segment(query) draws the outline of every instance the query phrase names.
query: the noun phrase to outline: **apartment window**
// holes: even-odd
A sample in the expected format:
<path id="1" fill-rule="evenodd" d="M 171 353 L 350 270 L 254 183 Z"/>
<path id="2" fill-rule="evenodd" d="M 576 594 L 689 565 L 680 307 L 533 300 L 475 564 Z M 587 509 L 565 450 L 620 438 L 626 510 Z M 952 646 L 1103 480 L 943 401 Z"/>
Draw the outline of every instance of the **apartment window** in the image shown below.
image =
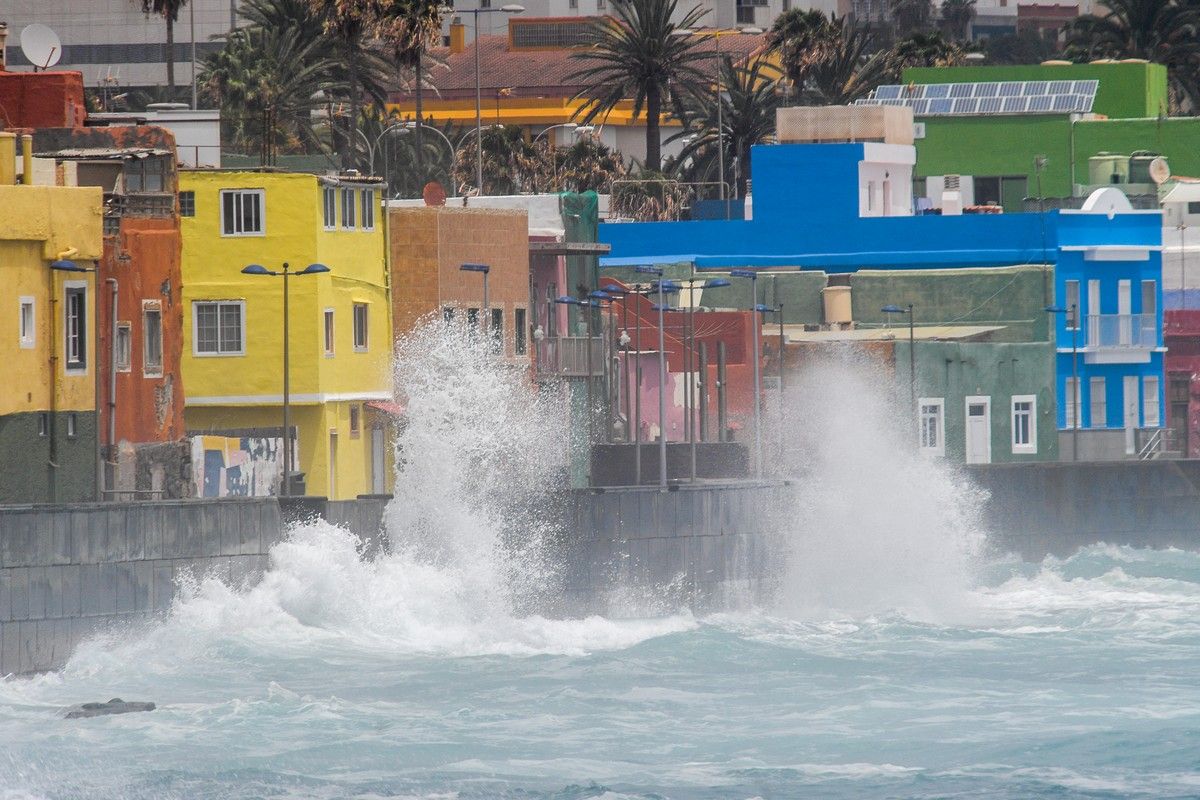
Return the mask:
<path id="1" fill-rule="evenodd" d="M 221 214 L 222 234 L 226 236 L 260 236 L 265 234 L 265 192 L 261 190 L 222 190 L 221 195 Z"/>
<path id="2" fill-rule="evenodd" d="M 332 187 L 323 187 L 323 225 L 326 230 L 332 230 L 336 228 L 336 189 Z"/>
<path id="3" fill-rule="evenodd" d="M 38 437 L 44 437 L 48 436 L 49 428 L 49 414 L 46 412 L 41 412 L 38 416 Z"/>
<path id="4" fill-rule="evenodd" d="M 193 350 L 196 355 L 244 355 L 244 301 L 196 301 L 193 303 L 194 345 Z"/>
<path id="5" fill-rule="evenodd" d="M 1072 377 L 1067 377 L 1064 383 L 1064 395 L 1061 399 L 1065 412 L 1065 427 L 1069 429 L 1079 427 L 1080 413 L 1079 396 L 1077 380 Z"/>
<path id="6" fill-rule="evenodd" d="M 86 285 L 73 285 L 69 281 L 65 290 L 65 333 L 64 337 L 66 366 L 67 371 L 82 371 L 86 369 L 87 346 L 87 314 Z"/>
<path id="7" fill-rule="evenodd" d="M 926 454 L 940 456 L 944 455 L 944 398 L 919 398 L 918 405 L 920 444 L 921 451 Z"/>
<path id="8" fill-rule="evenodd" d="M 1143 381 L 1143 425 L 1148 428 L 1159 427 L 1161 423 L 1159 392 L 1159 380 L 1157 376 L 1144 376 Z"/>
<path id="9" fill-rule="evenodd" d="M 359 405 L 355 404 L 350 406 L 349 411 L 349 416 L 350 438 L 359 438 L 361 429 L 361 411 Z"/>
<path id="10" fill-rule="evenodd" d="M 118 372 L 129 372 L 131 368 L 131 343 L 132 335 L 130 322 L 117 322 L 114 344 L 114 353 L 115 367 Z"/>
<path id="11" fill-rule="evenodd" d="M 353 309 L 354 349 L 359 352 L 365 352 L 368 348 L 368 305 L 364 303 L 355 303 Z"/>
<path id="12" fill-rule="evenodd" d="M 361 226 L 363 230 L 374 230 L 374 191 L 370 189 L 365 189 L 361 191 Z"/>
<path id="13" fill-rule="evenodd" d="M 161 156 L 138 159 L 130 159 L 125 162 L 125 188 L 128 193 L 158 193 L 163 192 L 168 183 L 167 177 L 172 168 L 172 159 Z"/>
<path id="14" fill-rule="evenodd" d="M 161 377 L 163 373 L 163 336 L 161 304 L 157 301 L 143 301 L 143 377 Z"/>
<path id="15" fill-rule="evenodd" d="M 502 352 L 503 348 L 503 310 L 499 308 L 492 308 L 491 313 L 490 326 L 488 331 L 490 342 L 490 346 L 493 352 Z"/>
<path id="16" fill-rule="evenodd" d="M 77 414 L 73 413 L 69 413 L 66 417 L 66 433 L 68 438 L 76 438 L 77 434 Z"/>
<path id="17" fill-rule="evenodd" d="M 1091 421 L 1090 427 L 1099 428 L 1107 427 L 1107 412 L 1106 381 L 1105 377 L 1091 377 L 1089 386 L 1090 398 L 1089 396 Z"/>
<path id="18" fill-rule="evenodd" d="M 1077 280 L 1067 280 L 1065 283 L 1065 291 L 1066 325 L 1067 329 L 1079 329 L 1078 321 L 1080 292 L 1080 282 Z"/>
<path id="19" fill-rule="evenodd" d="M 755 22 L 755 10 L 753 6 L 738 5 L 736 8 L 736 20 L 738 24 L 747 25 L 753 25 Z"/>
<path id="20" fill-rule="evenodd" d="M 569 0 L 569 9 L 578 9 L 578 0 Z M 486 2 L 489 0 L 482 0 L 482 2 Z"/>
<path id="21" fill-rule="evenodd" d="M 443 321 L 448 324 L 453 322 L 456 315 L 454 306 L 445 306 L 442 310 Z"/>
<path id="22" fill-rule="evenodd" d="M 467 323 L 469 331 L 473 334 L 479 330 L 479 321 L 480 309 L 476 308 L 467 308 Z"/>
<path id="23" fill-rule="evenodd" d="M 1037 452 L 1036 437 L 1036 395 L 1019 395 L 1012 397 L 1011 413 L 1012 427 L 1012 452 L 1016 454 Z"/>
<path id="24" fill-rule="evenodd" d="M 330 308 L 324 310 L 323 319 L 324 341 L 324 352 L 326 356 L 333 356 L 335 351 L 335 340 L 334 335 L 335 331 L 334 324 L 334 309 Z"/>
<path id="25" fill-rule="evenodd" d="M 195 217 L 195 191 L 181 191 L 179 194 L 179 207 L 181 217 Z"/>
<path id="26" fill-rule="evenodd" d="M 1157 283 L 1153 280 L 1143 280 L 1141 284 L 1142 298 L 1141 313 L 1145 315 L 1156 315 L 1157 309 Z"/>
<path id="27" fill-rule="evenodd" d="M 1200 202 L 1191 201 L 1187 203 L 1187 214 L 1192 215 L 1200 214 Z"/>
<path id="28" fill-rule="evenodd" d="M 355 226 L 356 211 L 355 206 L 355 197 L 356 193 L 353 189 L 343 188 L 341 191 L 342 204 L 341 202 L 342 224 L 342 229 L 352 230 Z"/>
<path id="29" fill-rule="evenodd" d="M 19 347 L 23 349 L 32 349 L 36 343 L 35 312 L 35 298 L 28 296 L 21 296 L 19 300 L 19 312 L 18 316 L 19 326 Z"/>
<path id="30" fill-rule="evenodd" d="M 514 353 L 517 355 L 527 355 L 527 335 L 528 331 L 527 314 L 526 309 L 517 307 L 514 311 Z"/>

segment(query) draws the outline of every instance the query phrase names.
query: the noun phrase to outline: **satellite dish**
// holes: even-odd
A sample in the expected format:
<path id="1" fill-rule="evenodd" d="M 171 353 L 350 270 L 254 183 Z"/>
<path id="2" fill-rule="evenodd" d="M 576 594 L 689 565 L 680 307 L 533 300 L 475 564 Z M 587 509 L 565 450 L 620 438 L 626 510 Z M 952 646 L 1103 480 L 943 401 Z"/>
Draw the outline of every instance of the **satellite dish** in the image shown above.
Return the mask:
<path id="1" fill-rule="evenodd" d="M 35 71 L 39 69 L 45 69 L 58 63 L 62 54 L 62 47 L 58 35 L 46 25 L 35 23 L 27 26 L 21 31 L 20 40 L 22 51 L 27 59 L 34 65 Z"/>
<path id="2" fill-rule="evenodd" d="M 1151 178 L 1156 184 L 1160 185 L 1164 183 L 1169 179 L 1171 174 L 1168 163 L 1165 159 L 1160 156 L 1153 159 L 1149 165 L 1149 174 Z"/>

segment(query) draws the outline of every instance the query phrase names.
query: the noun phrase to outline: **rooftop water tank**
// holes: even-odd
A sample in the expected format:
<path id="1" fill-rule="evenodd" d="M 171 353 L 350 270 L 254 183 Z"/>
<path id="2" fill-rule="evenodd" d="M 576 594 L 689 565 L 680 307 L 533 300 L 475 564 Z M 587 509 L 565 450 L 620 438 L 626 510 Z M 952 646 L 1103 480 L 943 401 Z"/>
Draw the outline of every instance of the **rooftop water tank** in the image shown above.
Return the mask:
<path id="1" fill-rule="evenodd" d="M 1130 161 L 1129 157 L 1119 154 L 1103 152 L 1089 158 L 1089 184 L 1094 186 L 1109 184 L 1121 184 L 1129 182 L 1129 173 Z"/>
<path id="2" fill-rule="evenodd" d="M 1129 157 L 1128 172 L 1128 183 L 1149 184 L 1154 182 L 1150 174 L 1150 164 L 1160 155 L 1149 151 L 1136 151 Z"/>

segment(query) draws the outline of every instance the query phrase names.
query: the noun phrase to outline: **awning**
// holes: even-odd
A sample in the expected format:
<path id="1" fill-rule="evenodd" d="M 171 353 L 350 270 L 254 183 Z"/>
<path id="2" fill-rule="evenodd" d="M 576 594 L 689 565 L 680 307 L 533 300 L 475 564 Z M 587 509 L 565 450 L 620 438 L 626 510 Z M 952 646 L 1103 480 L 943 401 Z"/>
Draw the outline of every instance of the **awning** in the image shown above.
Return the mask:
<path id="1" fill-rule="evenodd" d="M 380 400 L 372 400 L 365 403 L 368 407 L 385 413 L 390 416 L 397 417 L 405 416 L 407 412 L 406 405 L 394 401 Z"/>

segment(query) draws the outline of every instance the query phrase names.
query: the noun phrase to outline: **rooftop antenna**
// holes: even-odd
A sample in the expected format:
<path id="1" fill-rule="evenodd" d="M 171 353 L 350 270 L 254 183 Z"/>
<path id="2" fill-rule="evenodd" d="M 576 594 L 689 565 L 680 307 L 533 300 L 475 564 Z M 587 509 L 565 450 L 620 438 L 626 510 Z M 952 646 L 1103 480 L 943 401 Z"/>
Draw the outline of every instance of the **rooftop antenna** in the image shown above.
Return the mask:
<path id="1" fill-rule="evenodd" d="M 59 63 L 62 53 L 62 48 L 60 40 L 57 34 L 47 26 L 39 23 L 35 23 L 27 26 L 21 31 L 20 40 L 22 51 L 25 56 L 34 67 L 34 71 L 45 70 Z"/>

